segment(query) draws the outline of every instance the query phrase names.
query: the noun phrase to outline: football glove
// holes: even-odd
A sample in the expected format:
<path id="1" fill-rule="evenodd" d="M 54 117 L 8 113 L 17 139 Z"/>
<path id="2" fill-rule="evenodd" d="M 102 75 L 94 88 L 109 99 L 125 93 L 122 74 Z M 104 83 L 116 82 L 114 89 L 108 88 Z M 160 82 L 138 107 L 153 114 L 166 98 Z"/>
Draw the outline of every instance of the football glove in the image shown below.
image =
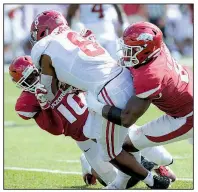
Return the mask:
<path id="1" fill-rule="evenodd" d="M 49 108 L 50 107 L 50 103 L 47 98 L 47 91 L 44 86 L 45 85 L 43 85 L 39 83 L 38 83 L 35 89 L 35 95 L 42 109 L 45 110 Z"/>
<path id="2" fill-rule="evenodd" d="M 89 110 L 93 111 L 101 115 L 102 115 L 102 111 L 104 106 L 106 105 L 98 101 L 92 93 L 88 92 L 86 94 L 86 99 L 87 105 Z"/>

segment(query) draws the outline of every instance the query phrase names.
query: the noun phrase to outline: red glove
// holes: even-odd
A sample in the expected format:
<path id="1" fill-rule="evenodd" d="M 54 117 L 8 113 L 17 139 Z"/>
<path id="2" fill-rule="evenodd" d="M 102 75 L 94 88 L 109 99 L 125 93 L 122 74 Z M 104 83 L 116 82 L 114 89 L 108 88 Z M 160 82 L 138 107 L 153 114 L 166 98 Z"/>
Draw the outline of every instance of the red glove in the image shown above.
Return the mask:
<path id="1" fill-rule="evenodd" d="M 45 85 L 43 85 L 39 83 L 38 85 L 37 83 L 37 86 L 35 90 L 35 95 L 40 105 L 43 110 L 48 109 L 50 107 L 50 103 L 47 98 L 47 91 L 44 86 Z"/>

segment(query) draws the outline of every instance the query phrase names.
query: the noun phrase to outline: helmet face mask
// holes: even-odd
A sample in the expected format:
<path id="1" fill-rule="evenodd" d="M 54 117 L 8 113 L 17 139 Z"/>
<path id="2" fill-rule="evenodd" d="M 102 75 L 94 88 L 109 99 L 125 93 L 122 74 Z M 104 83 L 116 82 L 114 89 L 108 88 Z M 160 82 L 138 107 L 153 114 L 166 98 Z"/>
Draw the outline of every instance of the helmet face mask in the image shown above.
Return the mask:
<path id="1" fill-rule="evenodd" d="M 30 42 L 32 46 L 37 42 L 37 39 L 38 29 L 34 29 L 36 30 L 31 31 L 30 38 Z"/>
<path id="2" fill-rule="evenodd" d="M 35 89 L 37 85 L 39 82 L 39 74 L 38 69 L 34 66 L 30 57 L 28 56 L 23 56 L 15 59 L 11 64 L 9 68 L 9 72 L 13 82 L 15 83 L 17 87 L 29 92 L 34 93 L 35 93 Z"/>
<path id="3" fill-rule="evenodd" d="M 17 82 L 16 81 L 16 86 L 19 88 L 24 89 L 22 90 L 28 91 L 32 93 L 35 93 L 35 89 L 38 82 L 39 84 L 39 74 L 37 68 L 34 68 L 36 67 L 29 65 L 31 66 L 25 67 L 27 68 L 23 71 L 22 75 L 23 75 L 21 79 Z"/>
<path id="4" fill-rule="evenodd" d="M 119 60 L 121 61 L 118 63 L 123 63 L 121 64 L 122 66 L 131 67 L 139 64 L 139 60 L 138 60 L 137 56 L 144 48 L 141 46 L 131 46 L 124 44 L 124 43 L 123 39 L 120 39 L 120 45 L 122 53 L 120 54 L 122 55 Z"/>

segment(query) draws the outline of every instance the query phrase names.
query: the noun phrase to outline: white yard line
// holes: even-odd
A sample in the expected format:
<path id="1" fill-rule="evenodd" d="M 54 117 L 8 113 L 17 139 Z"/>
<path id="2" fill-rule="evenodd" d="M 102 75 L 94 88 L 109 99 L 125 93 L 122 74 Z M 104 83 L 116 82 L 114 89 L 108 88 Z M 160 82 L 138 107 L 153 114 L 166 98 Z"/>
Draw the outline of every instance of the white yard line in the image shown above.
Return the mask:
<path id="1" fill-rule="evenodd" d="M 177 155 L 178 156 L 173 156 L 173 159 L 179 160 L 182 159 L 180 160 L 184 159 L 193 158 L 192 156 L 188 155 L 181 156 Z"/>
<path id="2" fill-rule="evenodd" d="M 25 171 L 39 172 L 43 172 L 52 173 L 59 174 L 74 175 L 82 175 L 82 173 L 80 172 L 67 171 L 55 170 L 44 169 L 36 168 L 30 168 L 14 167 L 4 167 L 5 170 L 10 170 Z M 193 181 L 193 178 L 177 178 L 178 181 Z"/>
<path id="3" fill-rule="evenodd" d="M 25 171 L 39 172 L 54 173 L 62 174 L 75 175 L 79 175 L 83 174 L 81 172 L 65 171 L 57 170 L 53 170 L 38 168 L 30 168 L 14 167 L 4 167 L 5 170 L 10 170 Z"/>
<path id="4" fill-rule="evenodd" d="M 57 162 L 61 162 L 72 163 L 80 163 L 80 160 L 56 160 Z"/>

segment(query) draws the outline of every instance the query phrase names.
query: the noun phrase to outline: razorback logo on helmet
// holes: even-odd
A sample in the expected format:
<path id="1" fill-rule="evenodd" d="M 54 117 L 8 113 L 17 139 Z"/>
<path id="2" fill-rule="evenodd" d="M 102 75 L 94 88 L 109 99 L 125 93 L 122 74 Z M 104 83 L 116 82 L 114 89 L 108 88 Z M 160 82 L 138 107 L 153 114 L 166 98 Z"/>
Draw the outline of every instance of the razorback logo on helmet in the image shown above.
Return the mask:
<path id="1" fill-rule="evenodd" d="M 133 66 L 144 64 L 151 60 L 152 58 L 157 57 L 160 53 L 161 48 L 163 44 L 163 35 L 161 31 L 157 26 L 152 24 L 153 23 L 145 22 L 138 22 L 134 24 L 133 24 L 126 28 L 123 34 L 122 39 L 120 42 L 121 49 L 123 53 L 119 58 L 120 62 L 119 62 L 122 66 L 129 67 L 135 67 Z"/>
<path id="2" fill-rule="evenodd" d="M 142 33 L 138 36 L 137 40 L 151 41 L 153 41 L 153 36 L 151 34 L 147 33 Z"/>

